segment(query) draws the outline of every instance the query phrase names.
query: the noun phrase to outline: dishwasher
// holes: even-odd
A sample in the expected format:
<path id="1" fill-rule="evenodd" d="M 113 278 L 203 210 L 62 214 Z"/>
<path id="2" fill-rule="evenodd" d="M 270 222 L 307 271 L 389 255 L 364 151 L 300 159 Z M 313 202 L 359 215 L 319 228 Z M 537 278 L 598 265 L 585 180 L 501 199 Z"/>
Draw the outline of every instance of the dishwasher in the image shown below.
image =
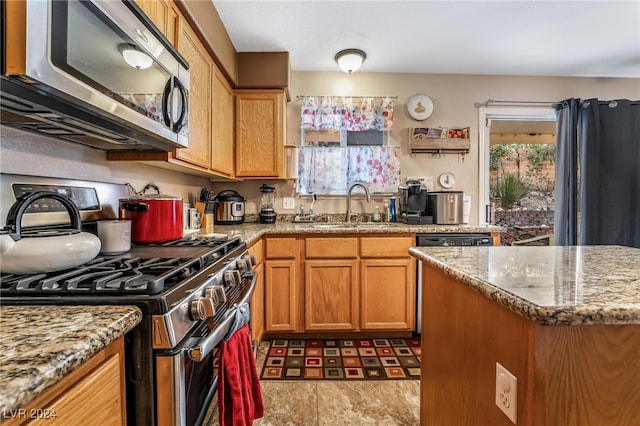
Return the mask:
<path id="1" fill-rule="evenodd" d="M 416 246 L 421 247 L 463 246 L 493 246 L 492 238 L 490 233 L 432 233 L 428 234 L 416 234 Z M 421 335 L 422 323 L 422 262 L 417 260 L 417 295 L 416 320 L 417 334 Z"/>

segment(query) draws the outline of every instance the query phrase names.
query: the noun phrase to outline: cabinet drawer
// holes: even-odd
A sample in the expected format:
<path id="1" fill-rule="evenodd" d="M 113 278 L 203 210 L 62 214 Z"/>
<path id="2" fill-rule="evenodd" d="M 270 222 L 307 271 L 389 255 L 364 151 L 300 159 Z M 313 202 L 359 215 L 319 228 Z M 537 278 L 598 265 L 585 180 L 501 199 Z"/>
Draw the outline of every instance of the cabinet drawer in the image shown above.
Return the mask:
<path id="1" fill-rule="evenodd" d="M 266 259 L 287 258 L 296 258 L 296 238 L 266 238 Z"/>
<path id="2" fill-rule="evenodd" d="M 306 258 L 357 258 L 357 238 L 306 238 Z"/>
<path id="3" fill-rule="evenodd" d="M 409 257 L 408 249 L 415 244 L 415 239 L 410 237 L 365 237 L 361 239 L 361 256 L 374 258 L 379 257 L 385 258 L 394 257 Z"/>

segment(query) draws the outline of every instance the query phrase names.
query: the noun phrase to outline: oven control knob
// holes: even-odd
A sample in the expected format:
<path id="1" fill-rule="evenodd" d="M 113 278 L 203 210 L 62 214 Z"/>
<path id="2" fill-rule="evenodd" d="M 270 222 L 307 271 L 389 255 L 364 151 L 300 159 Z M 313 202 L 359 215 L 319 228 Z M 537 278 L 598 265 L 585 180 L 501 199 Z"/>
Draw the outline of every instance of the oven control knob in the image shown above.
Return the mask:
<path id="1" fill-rule="evenodd" d="M 243 274 L 250 271 L 251 267 L 250 261 L 245 257 L 246 258 L 238 259 L 237 264 L 237 266 L 241 274 Z"/>
<path id="2" fill-rule="evenodd" d="M 192 301 L 190 305 L 190 311 L 191 315 L 194 320 L 205 320 L 209 318 L 213 318 L 215 314 L 215 308 L 214 301 L 209 298 L 199 298 Z"/>
<path id="3" fill-rule="evenodd" d="M 255 256 L 247 254 L 243 258 L 249 265 L 250 268 L 254 267 L 257 263 Z"/>
<path id="4" fill-rule="evenodd" d="M 223 286 L 213 286 L 205 289 L 205 297 L 206 297 L 214 301 L 215 305 L 223 305 L 226 301 L 226 297 Z"/>
<path id="5" fill-rule="evenodd" d="M 224 282 L 226 287 L 235 287 L 240 285 L 241 279 L 241 275 L 239 270 L 231 270 L 224 273 Z"/>

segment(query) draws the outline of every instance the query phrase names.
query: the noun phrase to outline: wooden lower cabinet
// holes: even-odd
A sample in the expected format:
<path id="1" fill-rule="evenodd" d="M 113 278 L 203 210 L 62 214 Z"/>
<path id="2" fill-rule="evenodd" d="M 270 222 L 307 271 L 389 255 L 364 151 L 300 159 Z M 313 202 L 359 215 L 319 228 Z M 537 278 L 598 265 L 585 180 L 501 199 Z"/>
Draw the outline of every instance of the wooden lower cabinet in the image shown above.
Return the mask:
<path id="1" fill-rule="evenodd" d="M 358 306 L 358 276 L 357 259 L 313 259 L 305 261 L 305 276 L 304 280 L 305 298 L 305 331 L 355 331 L 359 329 Z"/>
<path id="2" fill-rule="evenodd" d="M 415 235 L 377 237 L 347 235 L 327 237 L 267 237 L 265 247 L 265 332 L 358 332 L 362 331 L 409 332 L 415 329 L 416 286 L 415 269 L 415 260 L 408 255 L 408 248 L 414 244 Z"/>
<path id="3" fill-rule="evenodd" d="M 302 301 L 302 287 L 300 281 L 299 263 L 300 253 L 300 241 L 294 237 L 269 237 L 264 240 L 265 260 L 264 278 L 265 284 L 265 331 L 270 332 L 297 332 L 302 331 L 301 321 Z"/>
<path id="4" fill-rule="evenodd" d="M 361 259 L 360 264 L 360 313 L 362 330 L 415 330 L 415 309 L 416 305 L 415 294 L 416 287 L 415 278 L 415 260 L 400 258 L 398 259 Z"/>
<path id="5" fill-rule="evenodd" d="M 124 354 L 124 336 L 120 338 L 73 371 L 34 400 L 25 409 L 25 414 L 30 420 L 21 419 L 17 417 L 4 421 L 2 425 L 12 425 L 16 424 L 29 425 L 48 425 L 81 426 L 93 424 L 112 426 L 126 425 L 126 412 Z"/>
<path id="6" fill-rule="evenodd" d="M 250 323 L 252 336 L 252 340 L 261 341 L 265 328 L 265 312 L 264 308 L 265 298 L 264 271 L 263 242 L 262 239 L 248 248 L 249 255 L 255 256 L 256 264 L 253 269 L 256 276 L 256 282 L 253 294 L 251 298 L 251 314 Z"/>
<path id="7" fill-rule="evenodd" d="M 299 316 L 298 307 L 300 303 L 298 296 L 297 263 L 296 259 L 282 259 L 280 260 L 267 260 L 265 263 L 265 329 L 268 331 L 279 331 L 294 332 L 301 331 L 298 320 Z"/>

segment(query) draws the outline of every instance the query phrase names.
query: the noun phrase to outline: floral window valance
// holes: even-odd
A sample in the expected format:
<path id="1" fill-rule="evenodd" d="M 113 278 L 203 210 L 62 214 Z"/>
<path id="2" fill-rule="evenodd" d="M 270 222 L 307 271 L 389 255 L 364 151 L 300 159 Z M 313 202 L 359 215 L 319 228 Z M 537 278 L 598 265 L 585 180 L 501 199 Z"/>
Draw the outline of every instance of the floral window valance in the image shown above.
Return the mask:
<path id="1" fill-rule="evenodd" d="M 340 195 L 346 194 L 350 185 L 356 182 L 365 182 L 372 193 L 393 193 L 397 191 L 400 180 L 399 148 L 392 146 L 352 146 L 350 147 L 298 147 L 298 173 L 297 192 Z"/>
<path id="2" fill-rule="evenodd" d="M 393 100 L 388 97 L 381 98 L 373 97 L 354 98 L 348 97 L 322 97 L 306 96 L 302 100 L 300 129 L 313 130 L 334 130 L 357 131 L 376 130 L 381 131 L 390 129 L 393 124 Z"/>

